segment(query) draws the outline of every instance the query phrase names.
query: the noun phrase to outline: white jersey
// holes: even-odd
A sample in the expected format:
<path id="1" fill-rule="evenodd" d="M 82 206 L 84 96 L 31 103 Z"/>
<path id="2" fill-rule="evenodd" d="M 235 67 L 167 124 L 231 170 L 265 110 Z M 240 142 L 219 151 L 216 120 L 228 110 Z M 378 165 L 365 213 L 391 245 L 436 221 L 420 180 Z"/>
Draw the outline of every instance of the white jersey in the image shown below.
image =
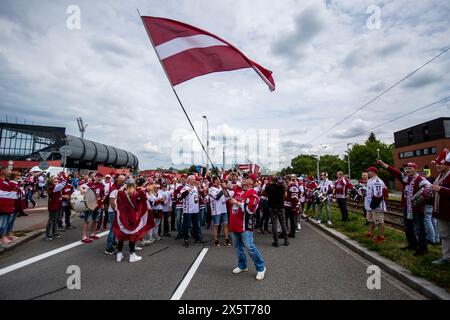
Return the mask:
<path id="1" fill-rule="evenodd" d="M 161 203 L 162 211 L 165 212 L 169 212 L 171 207 L 172 207 L 172 196 L 170 192 L 171 191 L 165 190 L 167 191 L 161 190 L 159 190 L 158 193 L 158 197 L 164 199 L 164 203 L 162 205 Z"/>
<path id="2" fill-rule="evenodd" d="M 154 211 L 162 210 L 162 205 L 160 204 L 155 204 L 155 200 L 156 201 L 161 198 L 159 198 L 159 194 L 157 194 L 147 193 L 147 202 L 148 208 L 150 208 Z"/>
<path id="3" fill-rule="evenodd" d="M 333 184 L 330 180 L 326 179 L 327 180 L 321 180 L 319 184 L 320 192 L 325 195 L 326 195 L 329 200 L 331 198 L 331 194 L 329 194 L 333 188 Z"/>
<path id="4" fill-rule="evenodd" d="M 183 200 L 183 213 L 191 214 L 195 213 L 199 213 L 200 209 L 199 204 L 199 196 L 198 189 L 194 186 L 192 187 L 188 185 L 186 185 L 181 191 L 181 195 L 182 195 L 186 192 L 191 188 L 192 188 L 187 195 Z"/>
<path id="5" fill-rule="evenodd" d="M 41 175 L 41 176 L 38 177 L 38 186 L 40 187 L 44 187 L 46 183 L 46 181 L 45 177 Z"/>
<path id="6" fill-rule="evenodd" d="M 305 189 L 303 184 L 300 184 L 299 186 L 299 190 L 300 202 L 302 203 L 306 201 L 305 194 Z"/>
<path id="7" fill-rule="evenodd" d="M 384 188 L 386 187 L 384 182 L 377 176 L 368 180 L 367 185 L 367 191 L 366 196 L 364 201 L 365 209 L 368 211 L 374 210 L 378 210 L 386 212 L 387 209 L 385 199 L 384 201 L 383 192 Z M 382 200 L 377 208 L 373 209 L 370 206 L 373 198 L 382 198 Z"/>
<path id="8" fill-rule="evenodd" d="M 217 215 L 219 215 L 223 213 L 227 213 L 226 199 L 224 194 L 223 193 L 222 189 L 215 186 L 212 186 L 209 190 L 209 194 L 211 209 L 211 214 L 212 216 Z M 222 191 L 222 195 L 218 196 Z"/>
<path id="9" fill-rule="evenodd" d="M 112 198 L 113 200 L 116 199 L 118 192 L 118 190 L 116 189 L 112 191 L 109 193 L 109 197 L 110 201 Z M 114 210 L 111 206 L 109 202 L 108 207 L 108 212 L 114 212 Z"/>

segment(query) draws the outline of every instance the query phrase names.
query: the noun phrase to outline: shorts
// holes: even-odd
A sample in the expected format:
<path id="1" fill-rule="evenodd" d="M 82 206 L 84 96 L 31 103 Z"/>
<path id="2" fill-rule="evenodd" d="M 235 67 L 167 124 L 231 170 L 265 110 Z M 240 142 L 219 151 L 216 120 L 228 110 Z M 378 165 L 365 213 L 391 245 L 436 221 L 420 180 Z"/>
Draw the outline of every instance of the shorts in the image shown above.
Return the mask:
<path id="1" fill-rule="evenodd" d="M 215 226 L 222 224 L 228 224 L 228 214 L 226 213 L 221 213 L 223 214 L 216 215 L 212 215 L 212 224 Z"/>
<path id="2" fill-rule="evenodd" d="M 379 210 L 369 210 L 367 213 L 367 220 L 368 222 L 376 224 L 376 225 L 385 223 L 384 222 L 384 212 Z"/>
<path id="3" fill-rule="evenodd" d="M 92 210 L 90 210 L 84 211 L 84 219 L 85 223 L 93 222 L 97 222 L 100 212 L 101 209 L 99 207 L 98 209 Z"/>

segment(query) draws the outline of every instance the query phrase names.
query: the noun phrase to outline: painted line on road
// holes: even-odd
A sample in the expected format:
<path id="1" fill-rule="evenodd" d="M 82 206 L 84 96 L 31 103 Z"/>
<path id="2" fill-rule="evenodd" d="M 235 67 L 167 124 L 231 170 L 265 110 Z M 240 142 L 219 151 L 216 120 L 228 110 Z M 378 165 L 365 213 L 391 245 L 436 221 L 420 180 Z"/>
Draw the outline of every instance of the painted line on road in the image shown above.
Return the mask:
<path id="1" fill-rule="evenodd" d="M 39 210 L 44 212 L 47 211 L 48 211 L 48 207 L 38 207 L 34 208 L 31 208 L 23 210 L 26 212 L 24 213 L 34 211 L 39 211 Z"/>
<path id="2" fill-rule="evenodd" d="M 0 276 L 2 276 L 6 274 L 37 262 L 52 256 L 63 252 L 76 247 L 84 244 L 83 242 L 79 241 L 70 244 L 50 251 L 39 255 L 29 259 L 23 261 L 4 268 L 0 269 Z M 109 234 L 109 230 L 99 234 L 96 235 L 100 237 L 101 237 L 105 236 Z"/>
<path id="3" fill-rule="evenodd" d="M 180 300 L 182 296 L 187 288 L 195 273 L 200 265 L 206 254 L 208 250 L 208 248 L 203 248 L 185 276 L 170 299 L 171 300 Z"/>

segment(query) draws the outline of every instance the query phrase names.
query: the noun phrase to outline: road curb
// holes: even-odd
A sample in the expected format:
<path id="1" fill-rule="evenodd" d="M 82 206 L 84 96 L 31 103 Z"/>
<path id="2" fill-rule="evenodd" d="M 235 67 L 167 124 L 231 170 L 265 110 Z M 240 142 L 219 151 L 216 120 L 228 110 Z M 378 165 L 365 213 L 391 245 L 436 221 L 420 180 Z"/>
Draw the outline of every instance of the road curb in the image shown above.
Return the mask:
<path id="1" fill-rule="evenodd" d="M 450 300 L 450 294 L 444 289 L 424 279 L 413 275 L 410 271 L 388 259 L 381 256 L 377 253 L 369 250 L 354 240 L 332 228 L 329 228 L 323 225 L 319 225 L 315 220 L 310 218 L 309 223 L 318 229 L 335 239 L 366 259 L 372 262 L 391 275 L 413 289 L 414 289 L 430 299 L 437 300 Z"/>
<path id="2" fill-rule="evenodd" d="M 0 250 L 0 255 L 1 255 L 6 252 L 10 251 L 34 239 L 35 239 L 45 233 L 45 229 L 40 229 L 42 230 L 37 230 L 28 232 L 27 234 L 21 237 L 16 241 L 15 242 L 10 244 L 11 245 L 3 246 Z"/>

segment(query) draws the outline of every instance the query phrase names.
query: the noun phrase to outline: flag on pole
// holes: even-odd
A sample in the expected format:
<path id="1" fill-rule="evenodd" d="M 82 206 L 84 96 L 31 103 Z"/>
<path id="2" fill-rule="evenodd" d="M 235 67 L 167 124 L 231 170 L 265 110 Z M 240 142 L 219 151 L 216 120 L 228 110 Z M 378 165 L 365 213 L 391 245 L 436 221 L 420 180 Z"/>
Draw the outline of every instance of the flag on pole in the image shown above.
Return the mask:
<path id="1" fill-rule="evenodd" d="M 172 85 L 175 86 L 191 79 L 211 73 L 236 70 L 247 68 L 253 68 L 256 72 L 269 87 L 271 91 L 275 91 L 275 83 L 272 76 L 272 72 L 264 68 L 244 55 L 241 51 L 226 41 L 213 34 L 190 25 L 180 22 L 164 18 L 141 16 L 142 20 L 150 39 Z"/>
<path id="2" fill-rule="evenodd" d="M 257 175 L 259 175 L 260 170 L 260 166 L 254 163 L 252 163 L 252 171 L 251 169 L 252 174 Z"/>

